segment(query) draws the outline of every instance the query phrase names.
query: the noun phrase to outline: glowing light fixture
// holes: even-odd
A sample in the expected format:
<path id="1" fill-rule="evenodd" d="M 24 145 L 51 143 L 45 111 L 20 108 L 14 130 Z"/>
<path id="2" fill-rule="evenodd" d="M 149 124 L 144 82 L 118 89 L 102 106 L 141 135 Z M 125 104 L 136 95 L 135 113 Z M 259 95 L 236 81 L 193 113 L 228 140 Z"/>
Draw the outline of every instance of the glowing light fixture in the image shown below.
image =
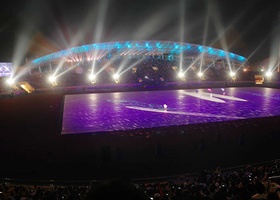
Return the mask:
<path id="1" fill-rule="evenodd" d="M 230 76 L 234 82 L 235 80 L 236 82 L 236 73 L 232 71 L 230 72 Z"/>
<path id="2" fill-rule="evenodd" d="M 17 90 L 19 89 L 16 84 L 16 82 L 14 78 L 10 77 L 7 81 L 7 83 L 12 89 Z"/>
<path id="3" fill-rule="evenodd" d="M 178 75 L 181 79 L 182 78 L 184 77 L 184 73 L 183 72 L 179 72 Z"/>
<path id="4" fill-rule="evenodd" d="M 200 71 L 198 74 L 199 77 L 202 77 L 203 75 L 202 71 L 201 73 Z"/>
<path id="5" fill-rule="evenodd" d="M 95 74 L 91 74 L 90 73 L 89 78 L 92 83 L 96 83 L 96 75 Z"/>
<path id="6" fill-rule="evenodd" d="M 231 71 L 230 74 L 231 77 L 233 77 L 237 74 L 236 73 Z"/>
<path id="7" fill-rule="evenodd" d="M 266 76 L 269 77 L 273 76 L 272 75 L 272 73 L 273 72 L 270 71 L 266 72 Z"/>
<path id="8" fill-rule="evenodd" d="M 119 80 L 120 75 L 119 74 L 115 74 L 114 73 L 113 78 L 116 84 L 117 82 L 117 85 L 120 81 Z"/>
<path id="9" fill-rule="evenodd" d="M 7 81 L 7 84 L 11 85 L 10 86 L 14 84 L 15 83 L 15 79 L 11 78 L 10 77 Z"/>
<path id="10" fill-rule="evenodd" d="M 57 86 L 58 85 L 56 79 L 56 77 L 55 76 L 51 76 L 48 78 L 50 83 L 54 86 Z"/>

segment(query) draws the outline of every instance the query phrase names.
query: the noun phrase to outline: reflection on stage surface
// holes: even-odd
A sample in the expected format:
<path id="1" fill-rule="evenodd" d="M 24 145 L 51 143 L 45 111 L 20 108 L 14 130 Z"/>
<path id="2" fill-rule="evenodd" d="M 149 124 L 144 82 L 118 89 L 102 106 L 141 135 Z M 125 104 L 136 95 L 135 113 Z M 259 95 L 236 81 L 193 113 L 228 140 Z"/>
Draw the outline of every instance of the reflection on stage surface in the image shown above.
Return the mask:
<path id="1" fill-rule="evenodd" d="M 62 126 L 62 134 L 93 133 L 139 129 L 172 126 L 176 126 L 193 124 L 234 120 L 275 116 L 280 116 L 280 90 L 271 88 L 251 87 L 253 88 L 216 88 L 177 90 L 145 91 L 81 94 L 65 95 Z"/>

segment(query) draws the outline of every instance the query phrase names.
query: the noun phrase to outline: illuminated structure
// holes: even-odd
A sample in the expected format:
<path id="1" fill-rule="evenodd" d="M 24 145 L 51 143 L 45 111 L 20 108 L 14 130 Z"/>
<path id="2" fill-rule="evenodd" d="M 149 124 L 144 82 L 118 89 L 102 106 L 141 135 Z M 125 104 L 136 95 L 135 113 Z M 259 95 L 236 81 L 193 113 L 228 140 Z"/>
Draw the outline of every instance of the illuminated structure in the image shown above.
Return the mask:
<path id="1" fill-rule="evenodd" d="M 180 80 L 222 80 L 226 77 L 230 77 L 229 74 L 237 71 L 246 66 L 246 58 L 242 56 L 222 50 L 210 47 L 187 43 L 183 43 L 167 41 L 125 41 L 121 42 L 114 42 L 90 44 L 59 51 L 33 60 L 26 65 L 29 70 L 30 74 L 48 74 L 56 84 L 61 85 L 63 81 L 57 81 L 53 78 L 64 77 L 64 84 L 72 81 L 72 85 L 89 83 L 93 84 L 100 83 L 128 83 L 151 82 L 161 83 L 162 82 L 172 82 Z M 77 74 L 80 79 L 75 81 L 73 79 L 73 74 Z M 65 78 L 68 74 L 68 80 Z"/>
<path id="2" fill-rule="evenodd" d="M 210 57 L 218 59 L 224 59 L 228 57 L 233 61 L 240 63 L 244 63 L 246 60 L 246 58 L 232 53 L 226 52 L 222 50 L 204 46 L 186 43 L 182 43 L 161 41 L 128 41 L 124 42 L 118 42 L 100 43 L 80 46 L 69 49 L 64 50 L 51 54 L 38 58 L 32 61 L 32 64 L 35 65 L 42 64 L 48 62 L 52 62 L 56 60 L 66 59 L 68 61 L 81 61 L 81 59 L 100 59 L 107 56 L 109 59 L 113 52 L 123 56 L 128 55 L 161 55 L 168 54 L 170 60 L 174 56 L 178 56 L 182 52 L 188 55 L 195 55 L 200 54 L 204 52 L 206 57 Z"/>
<path id="3" fill-rule="evenodd" d="M 0 62 L 0 77 L 9 76 L 12 74 L 12 63 L 10 62 L 6 63 L 8 62 Z"/>

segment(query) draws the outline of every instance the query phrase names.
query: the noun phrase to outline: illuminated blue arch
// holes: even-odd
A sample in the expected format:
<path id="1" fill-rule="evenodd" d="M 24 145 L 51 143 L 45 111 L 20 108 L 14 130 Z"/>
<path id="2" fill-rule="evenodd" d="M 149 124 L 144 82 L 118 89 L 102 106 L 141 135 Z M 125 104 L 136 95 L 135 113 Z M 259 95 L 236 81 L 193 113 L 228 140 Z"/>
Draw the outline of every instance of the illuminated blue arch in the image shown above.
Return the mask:
<path id="1" fill-rule="evenodd" d="M 183 43 L 167 41 L 120 41 L 116 42 L 98 43 L 79 46 L 64 50 L 59 51 L 33 60 L 31 62 L 32 65 L 38 65 L 70 57 L 74 55 L 77 55 L 92 52 L 104 51 L 122 53 L 131 52 L 129 53 L 137 52 L 141 52 L 141 54 L 169 54 L 178 55 L 182 53 L 185 55 L 199 55 L 203 54 L 205 58 L 206 57 L 217 59 L 225 59 L 229 58 L 231 61 L 236 62 L 242 64 L 246 61 L 246 58 L 242 56 L 229 52 L 223 50 L 205 46 L 187 43 Z"/>

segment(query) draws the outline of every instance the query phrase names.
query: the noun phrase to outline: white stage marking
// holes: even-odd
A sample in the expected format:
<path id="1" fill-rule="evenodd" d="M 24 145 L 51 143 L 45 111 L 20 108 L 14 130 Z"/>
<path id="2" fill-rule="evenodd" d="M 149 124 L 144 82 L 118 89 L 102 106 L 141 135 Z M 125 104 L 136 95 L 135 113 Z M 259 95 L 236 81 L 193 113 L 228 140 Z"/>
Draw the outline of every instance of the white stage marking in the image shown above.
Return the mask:
<path id="1" fill-rule="evenodd" d="M 202 99 L 216 102 L 220 103 L 224 103 L 226 102 L 220 99 L 219 98 L 225 99 L 237 101 L 244 101 L 244 102 L 248 100 L 240 98 L 239 98 L 231 96 L 224 95 L 212 93 L 211 95 L 211 93 L 201 92 L 188 92 L 182 91 L 182 93 L 183 93 L 190 96 L 196 97 Z M 217 97 L 218 97 L 218 98 L 214 98 Z"/>
<path id="2" fill-rule="evenodd" d="M 210 114 L 204 113 L 190 112 L 178 111 L 166 110 L 166 111 L 162 109 L 162 110 L 160 109 L 148 108 L 132 106 L 126 106 L 126 108 L 138 110 L 153 112 L 157 112 L 164 113 L 172 114 L 189 115 L 195 116 L 208 117 L 222 118 L 237 119 L 245 119 L 242 117 L 230 116 L 226 115 L 222 115 Z"/>
<path id="3" fill-rule="evenodd" d="M 213 97 L 213 93 L 211 97 L 211 93 L 197 92 L 185 92 L 183 91 L 181 92 L 187 95 L 195 97 L 200 99 L 216 102 L 221 103 L 225 103 L 225 101 L 218 98 Z"/>
<path id="4" fill-rule="evenodd" d="M 248 100 L 244 99 L 236 97 L 224 95 L 218 94 L 214 94 L 213 92 L 213 96 L 225 99 L 239 101 L 246 101 Z"/>

